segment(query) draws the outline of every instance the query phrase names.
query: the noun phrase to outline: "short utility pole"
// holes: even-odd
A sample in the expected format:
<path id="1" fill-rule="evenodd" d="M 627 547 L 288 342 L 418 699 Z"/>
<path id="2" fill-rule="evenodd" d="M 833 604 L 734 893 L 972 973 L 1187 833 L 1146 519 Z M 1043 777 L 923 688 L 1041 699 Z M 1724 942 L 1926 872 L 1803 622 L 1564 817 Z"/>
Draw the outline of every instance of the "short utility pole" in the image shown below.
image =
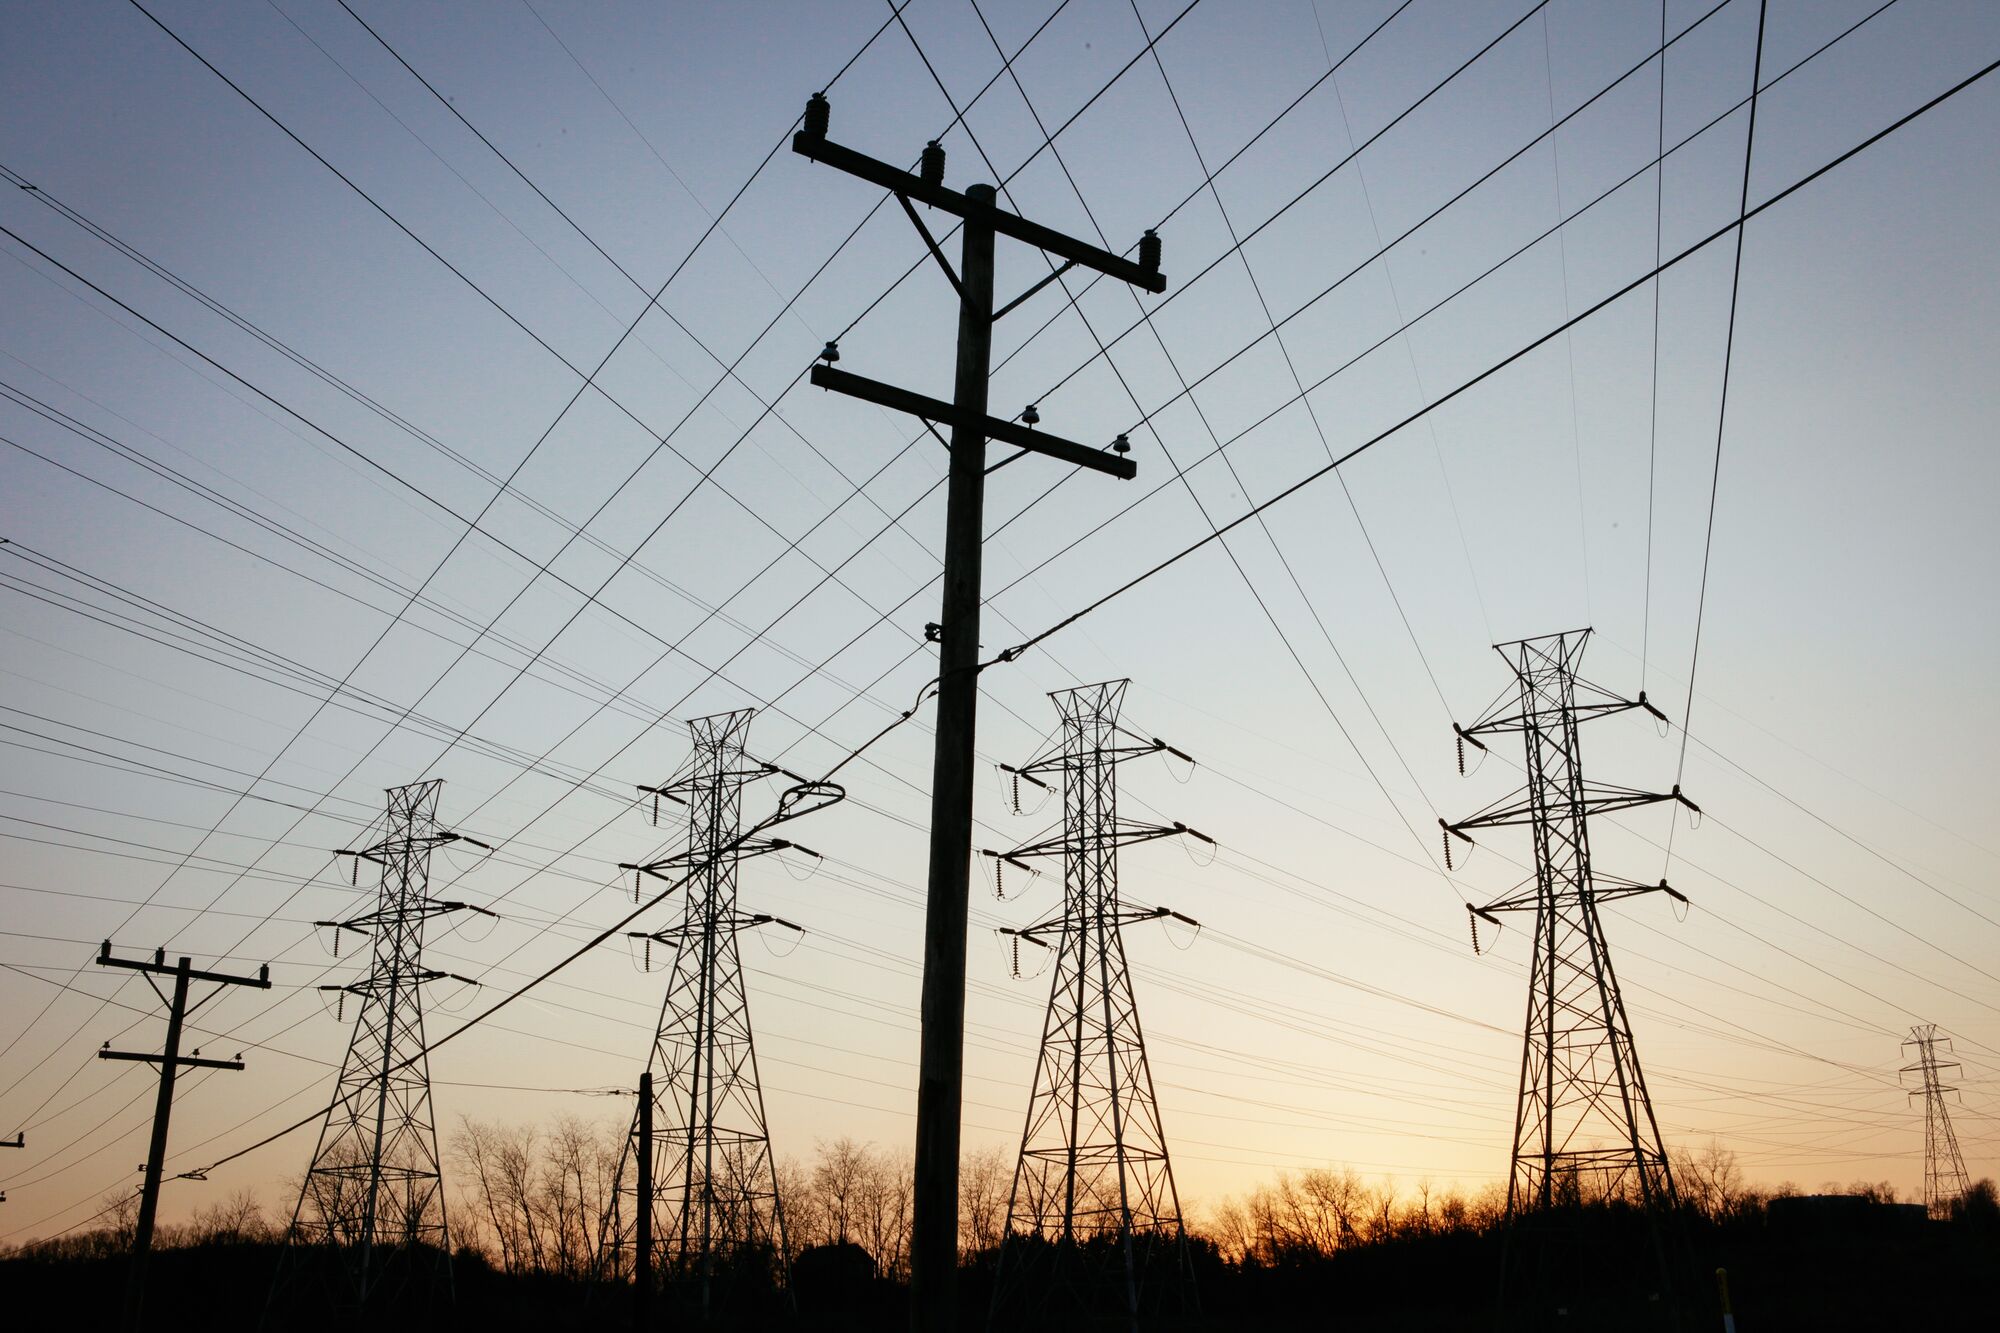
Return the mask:
<path id="1" fill-rule="evenodd" d="M 1137 475 L 1124 436 L 1104 451 L 1030 429 L 1039 417 L 1031 405 L 1016 423 L 987 414 L 992 325 L 1073 266 L 1086 267 L 1154 293 L 1165 291 L 1157 234 L 1145 233 L 1136 263 L 998 208 L 994 186 L 976 183 L 961 193 L 942 186 L 945 152 L 934 140 L 924 149 L 916 175 L 827 140 L 830 103 L 815 93 L 793 142 L 794 151 L 892 191 L 960 298 L 955 389 L 951 403 L 835 369 L 839 348 L 830 342 L 811 374 L 811 383 L 950 427 L 942 617 L 926 631 L 941 644 L 924 963 L 911 1258 L 913 1327 L 920 1333 L 946 1333 L 954 1327 L 965 978 L 973 804 L 984 485 L 987 439 L 1126 479 Z M 995 234 L 1009 235 L 1065 262 L 996 313 L 993 295 Z M 955 272 L 913 205 L 914 200 L 962 219 L 962 258 Z"/>
<path id="2" fill-rule="evenodd" d="M 173 967 L 166 964 L 164 950 L 157 950 L 150 961 L 112 958 L 110 941 L 105 940 L 96 961 L 103 966 L 128 968 L 142 973 L 158 995 L 160 991 L 152 975 L 171 975 L 174 979 L 172 998 L 161 995 L 170 1008 L 164 1053 L 158 1054 L 100 1049 L 99 1059 L 150 1062 L 159 1065 L 159 1085 L 128 1277 L 124 1326 L 135 1331 L 142 1326 L 144 1271 L 153 1235 L 176 1078 L 180 1068 L 244 1069 L 242 1059 L 219 1060 L 179 1054 L 184 1019 L 228 986 L 239 985 L 270 989 L 268 964 L 261 966 L 256 978 L 192 970 L 190 958 L 181 957 Z M 215 989 L 190 1006 L 187 1000 L 190 984 L 197 981 L 215 983 Z"/>
<path id="3" fill-rule="evenodd" d="M 651 1326 L 651 1307 L 653 1282 L 652 1259 L 652 1211 L 654 1198 L 653 1167 L 654 1140 L 652 1075 L 649 1069 L 641 1073 L 638 1086 L 636 1183 L 638 1199 L 636 1209 L 634 1324 L 635 1333 L 649 1333 Z"/>

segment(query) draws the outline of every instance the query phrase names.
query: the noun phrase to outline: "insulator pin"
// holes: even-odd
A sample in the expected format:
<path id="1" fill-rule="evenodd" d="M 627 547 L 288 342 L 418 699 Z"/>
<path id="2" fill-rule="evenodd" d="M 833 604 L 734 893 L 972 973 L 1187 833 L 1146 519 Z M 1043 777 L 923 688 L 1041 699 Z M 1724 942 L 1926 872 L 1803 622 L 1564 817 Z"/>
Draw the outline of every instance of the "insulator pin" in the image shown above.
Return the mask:
<path id="1" fill-rule="evenodd" d="M 1149 272 L 1158 272 L 1162 262 L 1162 241 L 1155 230 L 1147 229 L 1142 237 L 1139 247 L 1139 266 Z"/>
<path id="2" fill-rule="evenodd" d="M 942 186 L 945 163 L 945 151 L 937 140 L 929 140 L 921 155 L 919 175 L 924 184 L 934 187 Z"/>
<path id="3" fill-rule="evenodd" d="M 814 93 L 808 100 L 804 117 L 804 131 L 808 136 L 822 138 L 827 134 L 830 121 L 830 104 L 823 93 Z"/>

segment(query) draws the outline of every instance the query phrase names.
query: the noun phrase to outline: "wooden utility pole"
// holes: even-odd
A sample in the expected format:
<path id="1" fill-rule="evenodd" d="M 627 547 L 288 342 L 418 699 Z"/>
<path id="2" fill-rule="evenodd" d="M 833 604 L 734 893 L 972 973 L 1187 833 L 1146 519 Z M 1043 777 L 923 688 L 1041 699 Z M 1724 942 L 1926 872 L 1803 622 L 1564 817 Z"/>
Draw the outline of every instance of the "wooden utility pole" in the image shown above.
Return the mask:
<path id="1" fill-rule="evenodd" d="M 653 1156 L 654 1146 L 652 1078 L 650 1070 L 640 1074 L 638 1090 L 637 1129 L 637 1210 L 636 1215 L 634 1328 L 639 1333 L 646 1333 L 650 1325 L 650 1311 L 653 1282 L 652 1263 Z"/>
<path id="2" fill-rule="evenodd" d="M 961 299 L 955 389 L 950 403 L 837 370 L 838 348 L 829 343 L 810 379 L 820 386 L 950 426 L 942 617 L 930 633 L 941 643 L 924 963 L 911 1258 L 913 1327 L 921 1333 L 946 1333 L 955 1326 L 962 1057 L 981 589 L 985 447 L 989 438 L 1128 480 L 1137 474 L 1123 436 L 1107 451 L 1034 431 L 1032 411 L 1021 424 L 987 415 L 992 324 L 1069 268 L 1081 265 L 1155 293 L 1165 290 L 1157 235 L 1146 233 L 1136 263 L 997 208 L 995 187 L 979 183 L 959 193 L 943 187 L 944 152 L 934 140 L 926 147 L 915 175 L 827 140 L 830 107 L 823 94 L 812 96 L 793 150 L 892 191 Z M 1007 234 L 1066 262 L 995 314 L 993 292 L 995 234 Z M 961 264 L 955 272 L 912 204 L 913 200 L 956 216 L 963 222 Z"/>
<path id="3" fill-rule="evenodd" d="M 99 1059 L 139 1061 L 159 1064 L 159 1085 L 128 1277 L 124 1326 L 137 1331 L 142 1325 L 144 1271 L 153 1236 L 176 1077 L 180 1068 L 244 1069 L 241 1059 L 218 1060 L 179 1054 L 185 1017 L 231 984 L 270 989 L 268 965 L 262 965 L 256 978 L 193 970 L 190 958 L 182 957 L 170 968 L 161 949 L 149 961 L 112 958 L 110 941 L 105 940 L 96 961 L 99 965 L 132 969 L 148 975 L 149 985 L 154 974 L 174 977 L 165 1047 L 161 1054 L 114 1051 L 107 1046 L 98 1052 Z M 190 984 L 195 981 L 214 982 L 217 988 L 191 1006 L 187 1003 Z"/>

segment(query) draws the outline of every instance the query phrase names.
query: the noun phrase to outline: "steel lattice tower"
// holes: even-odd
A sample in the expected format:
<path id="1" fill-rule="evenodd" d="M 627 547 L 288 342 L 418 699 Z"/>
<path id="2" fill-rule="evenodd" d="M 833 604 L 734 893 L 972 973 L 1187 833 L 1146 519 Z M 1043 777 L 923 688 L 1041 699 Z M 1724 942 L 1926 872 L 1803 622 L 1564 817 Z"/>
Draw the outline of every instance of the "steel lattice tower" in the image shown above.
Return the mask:
<path id="1" fill-rule="evenodd" d="M 1588 838 L 1589 816 L 1672 800 L 1693 806 L 1677 789 L 1663 795 L 1589 782 L 1584 777 L 1578 732 L 1580 722 L 1634 709 L 1662 716 L 1643 696 L 1629 701 L 1580 680 L 1575 671 L 1590 633 L 1589 629 L 1497 645 L 1517 677 L 1518 693 L 1506 696 L 1472 727 L 1456 728 L 1463 741 L 1485 749 L 1478 736 L 1517 733 L 1524 739 L 1525 787 L 1446 831 L 1467 841 L 1470 829 L 1526 824 L 1532 832 L 1536 876 L 1532 888 L 1467 910 L 1498 925 L 1497 912 L 1533 912 L 1534 940 L 1508 1201 L 1508 1214 L 1594 1199 L 1629 1198 L 1649 1207 L 1674 1202 L 1674 1186 L 1597 909 L 1604 903 L 1658 890 L 1682 898 L 1664 883 L 1645 885 L 1594 874 Z"/>
<path id="2" fill-rule="evenodd" d="M 1925 1097 L 1925 1173 L 1924 1200 L 1928 1216 L 1934 1220 L 1949 1220 L 1968 1187 L 1968 1175 L 1944 1097 L 1958 1090 L 1941 1082 L 1940 1071 L 1959 1067 L 1956 1061 L 1939 1061 L 1937 1047 L 1941 1041 L 1949 1053 L 1951 1039 L 1939 1037 L 1934 1023 L 1912 1026 L 1912 1035 L 1902 1046 L 1917 1046 L 1918 1062 L 1905 1066 L 1902 1072 L 1922 1074 L 1923 1088 L 1909 1095 Z"/>
<path id="3" fill-rule="evenodd" d="M 422 986 L 451 975 L 423 967 L 424 924 L 435 917 L 480 907 L 428 897 L 429 862 L 433 849 L 457 841 L 486 845 L 437 826 L 440 779 L 388 789 L 386 836 L 368 849 L 337 852 L 381 866 L 376 907 L 358 917 L 315 924 L 372 939 L 371 971 L 365 980 L 320 989 L 356 999 L 360 1006 L 336 1087 L 289 1229 L 287 1240 L 328 1246 L 340 1252 L 346 1272 L 344 1299 L 365 1306 L 390 1275 L 407 1282 L 428 1250 L 449 1288 L 448 1234 L 424 1032 Z"/>
<path id="4" fill-rule="evenodd" d="M 646 1109 L 637 1114 L 620 1169 L 612 1223 L 615 1248 L 634 1247 L 635 1269 L 687 1287 L 706 1319 L 717 1283 L 756 1274 L 776 1280 L 789 1270 L 789 1245 L 773 1162 L 737 937 L 740 931 L 769 923 L 799 928 L 772 915 L 743 913 L 737 906 L 738 864 L 746 858 L 792 848 L 816 854 L 783 839 L 745 839 L 741 833 L 742 790 L 745 784 L 783 771 L 745 757 L 745 743 L 754 709 L 744 709 L 690 721 L 694 752 L 686 774 L 646 794 L 688 807 L 687 849 L 657 862 L 623 867 L 674 882 L 685 876 L 682 922 L 663 931 L 639 934 L 649 953 L 654 943 L 673 946 L 670 980 L 649 1059 L 651 1145 L 641 1139 Z M 648 1152 L 650 1201 L 643 1199 L 636 1154 Z M 639 1259 L 635 1248 L 650 1236 L 649 1252 Z M 790 804 L 807 785 L 788 792 L 781 810 Z"/>
<path id="5" fill-rule="evenodd" d="M 1064 899 L 1059 913 L 1011 934 L 1017 962 L 1020 941 L 1049 948 L 1048 937 L 1056 936 L 1054 974 L 996 1277 L 994 1318 L 1013 1318 L 1016 1302 L 1044 1307 L 1029 1313 L 1116 1315 L 1135 1329 L 1142 1312 L 1170 1296 L 1192 1296 L 1181 1213 L 1122 939 L 1123 925 L 1168 917 L 1193 922 L 1168 908 L 1131 908 L 1120 902 L 1118 848 L 1184 833 L 1209 841 L 1186 825 L 1154 826 L 1119 817 L 1115 767 L 1128 758 L 1171 750 L 1162 741 L 1141 739 L 1118 725 L 1127 680 L 1118 680 L 1051 693 L 1061 716 L 1060 734 L 1047 751 L 1013 772 L 1017 780 L 1048 787 L 1043 778 L 1060 775 L 1064 814 L 1058 835 L 990 856 L 1028 870 L 1028 857 L 1061 857 Z"/>

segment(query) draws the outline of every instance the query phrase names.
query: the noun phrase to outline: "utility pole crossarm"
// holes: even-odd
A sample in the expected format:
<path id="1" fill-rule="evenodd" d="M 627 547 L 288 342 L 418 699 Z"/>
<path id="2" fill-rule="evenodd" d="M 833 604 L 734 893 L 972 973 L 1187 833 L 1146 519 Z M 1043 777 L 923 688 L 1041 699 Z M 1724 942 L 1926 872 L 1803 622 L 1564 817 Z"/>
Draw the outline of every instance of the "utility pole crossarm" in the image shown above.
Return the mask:
<path id="1" fill-rule="evenodd" d="M 1039 432 L 1017 423 L 988 415 L 964 423 L 991 439 L 1124 479 L 1131 479 L 1137 475 L 1136 465 L 1129 457 Z M 960 415 L 951 403 L 820 364 L 812 367 L 810 382 L 814 385 L 942 424 L 959 425 Z"/>
<path id="2" fill-rule="evenodd" d="M 152 960 L 121 959 L 111 956 L 111 942 L 107 940 L 102 942 L 97 962 L 102 966 L 120 967 L 149 973 L 178 976 L 180 969 L 164 962 L 162 953 L 157 950 Z M 190 981 L 204 981 L 227 985 L 242 985 L 265 989 L 270 989 L 267 963 L 261 967 L 257 976 L 253 977 L 190 969 L 186 974 Z"/>
<path id="3" fill-rule="evenodd" d="M 209 1068 L 241 1071 L 246 1066 L 240 1059 L 220 1060 L 195 1056 L 176 1056 L 175 1063 L 182 1068 Z M 97 1053 L 98 1059 L 162 1063 L 169 1058 L 164 1054 L 116 1051 L 104 1049 Z"/>
<path id="4" fill-rule="evenodd" d="M 792 151 L 885 188 L 902 197 L 919 201 L 1055 255 L 1156 294 L 1165 291 L 1167 280 L 1156 264 L 1150 268 L 953 190 L 829 140 L 808 128 L 794 134 Z M 808 111 L 808 127 L 813 123 L 813 113 Z M 823 107 L 824 99 L 815 95 L 815 100 Z"/>

